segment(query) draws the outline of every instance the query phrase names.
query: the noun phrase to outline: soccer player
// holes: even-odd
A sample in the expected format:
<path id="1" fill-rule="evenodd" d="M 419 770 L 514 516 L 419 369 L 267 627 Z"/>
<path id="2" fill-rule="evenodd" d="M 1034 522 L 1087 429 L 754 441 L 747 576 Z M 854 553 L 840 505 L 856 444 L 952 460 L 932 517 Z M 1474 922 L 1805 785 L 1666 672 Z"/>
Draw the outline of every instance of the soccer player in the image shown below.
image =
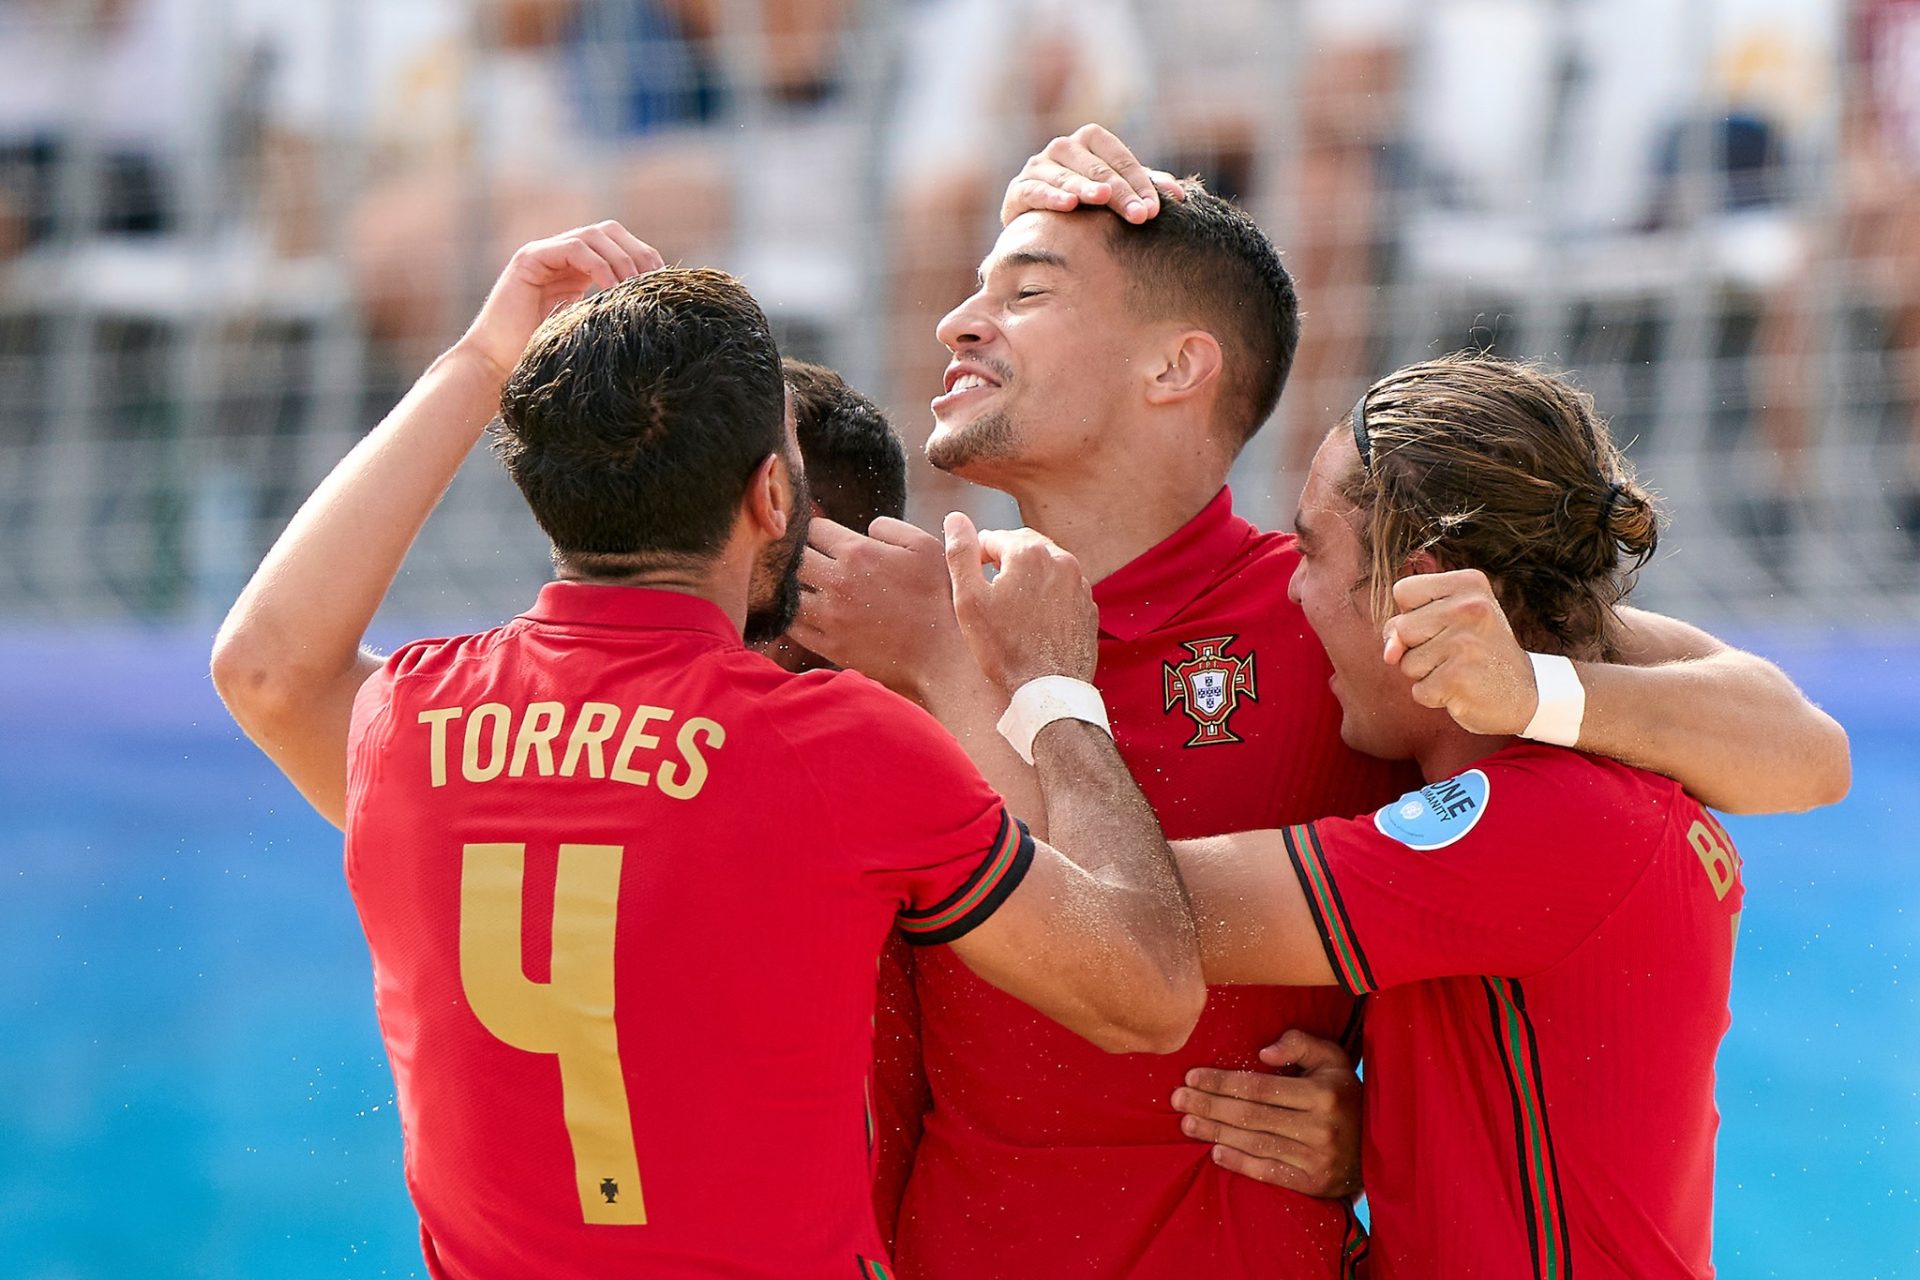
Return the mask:
<path id="1" fill-rule="evenodd" d="M 871 1212 L 866 1100 L 877 954 L 895 926 L 1114 1051 L 1168 1051 L 1186 1037 L 1203 997 L 1191 920 L 1162 838 L 1105 732 L 1038 713 L 1028 718 L 1053 834 L 1083 859 L 1078 865 L 1025 831 L 933 720 L 851 672 L 791 676 L 741 645 L 786 625 L 808 499 L 766 318 L 738 282 L 716 271 L 659 270 L 658 254 L 612 222 L 527 245 L 513 257 L 469 331 L 303 506 L 234 607 L 215 646 L 214 680 L 239 722 L 325 815 L 346 828 L 346 872 L 368 939 L 429 1271 L 435 1276 L 886 1276 L 886 1255 Z M 382 664 L 358 645 L 411 540 L 498 406 L 501 456 L 553 545 L 558 577 L 521 618 L 479 635 L 411 643 Z M 989 587 L 969 531 L 958 592 L 969 645 L 1012 691 L 1038 676 L 1086 679 L 1094 665 L 1090 596 L 1066 592 L 1085 638 L 1059 650 L 1026 600 L 1072 565 L 1027 534 L 985 540 L 1003 572 Z M 692 1082 L 755 1105 L 720 1116 L 685 1105 Z"/>
<path id="2" fill-rule="evenodd" d="M 879 406 L 846 383 L 835 370 L 788 357 L 781 362 L 793 405 L 795 433 L 813 504 L 812 514 L 852 529 L 866 530 L 876 518 L 900 519 L 905 515 L 907 462 L 904 445 Z M 781 667 L 797 673 L 830 665 L 783 634 L 757 647 Z"/>
<path id="3" fill-rule="evenodd" d="M 1331 818 L 1177 849 L 1200 922 L 1209 981 L 1330 985 L 1371 997 L 1365 1023 L 1365 1165 L 1375 1277 L 1709 1277 L 1717 1051 L 1728 1024 L 1730 968 L 1742 898 L 1739 857 L 1718 821 L 1669 778 L 1517 734 L 1578 737 L 1578 691 L 1568 659 L 1605 659 L 1627 570 L 1656 548 L 1655 514 L 1587 395 L 1532 367 L 1466 354 L 1410 366 L 1375 383 L 1316 453 L 1296 523 L 1301 558 L 1289 588 L 1330 656 L 1345 742 L 1375 757 L 1415 760 L 1427 784 L 1358 819 Z M 1499 617 L 1543 674 L 1529 725 L 1524 701 L 1468 728 L 1437 704 L 1429 683 L 1450 656 L 1449 577 L 1491 585 Z"/>
<path id="4" fill-rule="evenodd" d="M 1076 555 L 1100 605 L 1099 683 L 1122 751 L 1170 837 L 1180 839 L 1373 809 L 1405 789 L 1398 773 L 1342 744 L 1327 658 L 1285 590 L 1299 559 L 1292 537 L 1261 532 L 1234 514 L 1225 481 L 1234 456 L 1272 410 L 1287 376 L 1299 323 L 1292 286 L 1272 246 L 1243 212 L 1193 189 L 1163 198 L 1154 176 L 1107 131 L 1092 125 L 1036 154 L 1007 191 L 1007 226 L 982 268 L 980 289 L 944 319 L 938 335 L 953 354 L 928 450 L 935 463 L 1016 497 L 1025 521 Z M 1354 1077 L 1335 1047 L 1357 1024 L 1355 1003 L 1333 989 L 1217 985 L 1181 1059 L 1094 1056 L 939 956 L 917 956 L 912 986 L 923 1077 L 896 1076 L 882 1098 L 909 1150 L 897 1256 L 906 1280 L 1068 1274 L 1094 1277 L 1339 1276 L 1359 1243 L 1344 1202 L 1301 1195 L 1355 1190 Z M 1589 703 L 1580 745 L 1681 779 L 1697 796 L 1731 810 L 1758 811 L 1825 804 L 1847 788 L 1845 735 L 1771 666 L 1670 619 L 1623 610 L 1609 664 L 1582 667 Z M 800 635 L 810 647 L 908 693 L 943 720 L 1019 812 L 1040 812 L 1021 792 L 1024 767 L 991 730 L 1000 696 L 973 673 L 953 622 L 939 540 L 883 521 L 869 538 L 817 521 L 805 565 Z M 1205 1147 L 1185 1139 L 1170 1100 L 1191 1065 L 1250 1070 L 1264 1065 L 1300 1073 L 1272 1079 L 1279 1135 L 1222 1124 Z M 1463 690 L 1496 682 L 1473 652 L 1457 661 Z M 1288 1027 L 1285 1055 L 1259 1052 Z"/>

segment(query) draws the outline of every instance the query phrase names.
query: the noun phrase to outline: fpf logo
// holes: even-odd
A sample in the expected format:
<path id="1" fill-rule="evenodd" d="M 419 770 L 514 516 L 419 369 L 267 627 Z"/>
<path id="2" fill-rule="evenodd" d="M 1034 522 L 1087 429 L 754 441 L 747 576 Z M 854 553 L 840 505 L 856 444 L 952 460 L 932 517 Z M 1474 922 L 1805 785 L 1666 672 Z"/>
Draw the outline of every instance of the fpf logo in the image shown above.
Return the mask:
<path id="1" fill-rule="evenodd" d="M 1257 702 L 1253 653 L 1238 657 L 1225 651 L 1238 638 L 1232 635 L 1182 642 L 1190 657 L 1182 663 L 1164 662 L 1165 711 L 1171 712 L 1180 703 L 1197 728 L 1194 735 L 1185 745 L 1189 747 L 1242 741 L 1230 730 L 1230 720 L 1242 695 Z"/>

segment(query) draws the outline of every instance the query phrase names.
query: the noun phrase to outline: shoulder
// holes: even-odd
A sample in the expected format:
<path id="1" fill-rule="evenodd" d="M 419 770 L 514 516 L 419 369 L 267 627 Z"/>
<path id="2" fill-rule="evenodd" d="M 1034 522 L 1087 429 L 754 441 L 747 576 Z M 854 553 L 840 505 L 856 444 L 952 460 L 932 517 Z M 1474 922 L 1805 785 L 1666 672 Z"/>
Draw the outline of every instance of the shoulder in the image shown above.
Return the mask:
<path id="1" fill-rule="evenodd" d="M 1248 525 L 1248 536 L 1236 555 L 1226 564 L 1223 576 L 1231 581 L 1250 574 L 1264 581 L 1278 577 L 1283 585 L 1298 563 L 1300 557 L 1295 536 L 1289 532 L 1275 532 Z"/>
<path id="2" fill-rule="evenodd" d="M 1189 628 L 1193 625 L 1230 625 L 1240 634 L 1281 646 L 1306 648 L 1317 655 L 1323 651 L 1309 627 L 1303 611 L 1288 595 L 1288 586 L 1300 559 L 1293 536 L 1253 530 L 1235 555 L 1225 561 L 1196 597 L 1169 620 L 1168 626 Z"/>
<path id="3" fill-rule="evenodd" d="M 355 699 L 357 715 L 393 701 L 408 687 L 437 687 L 451 674 L 486 658 L 494 652 L 506 627 L 485 632 L 448 637 L 422 638 L 403 644 L 387 657 L 361 685 Z"/>
<path id="4" fill-rule="evenodd" d="M 1683 795 L 1671 781 L 1607 759 L 1544 744 L 1521 743 L 1497 751 L 1456 774 L 1409 791 L 1361 820 L 1383 836 L 1417 850 L 1441 849 L 1472 837 L 1474 843 L 1527 842 L 1557 856 L 1583 848 L 1652 847 Z"/>
<path id="5" fill-rule="evenodd" d="M 765 695 L 761 706 L 789 742 L 847 754 L 886 757 L 905 750 L 917 754 L 958 752 L 958 746 L 935 718 L 915 704 L 856 671 L 819 671 L 788 676 Z"/>
<path id="6" fill-rule="evenodd" d="M 509 623 L 483 632 L 445 637 L 419 639 L 401 646 L 388 657 L 381 668 L 381 676 L 390 683 L 397 683 L 411 678 L 443 675 L 464 663 L 484 660 L 496 654 L 518 624 Z"/>

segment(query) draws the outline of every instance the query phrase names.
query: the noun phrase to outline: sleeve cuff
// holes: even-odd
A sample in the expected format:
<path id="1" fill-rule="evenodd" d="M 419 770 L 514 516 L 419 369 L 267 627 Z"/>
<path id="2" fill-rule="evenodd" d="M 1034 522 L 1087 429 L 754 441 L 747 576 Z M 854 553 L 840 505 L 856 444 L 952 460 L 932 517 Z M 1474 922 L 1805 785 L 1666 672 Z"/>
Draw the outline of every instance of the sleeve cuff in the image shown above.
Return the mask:
<path id="1" fill-rule="evenodd" d="M 1345 988 L 1358 997 L 1378 988 L 1328 867 L 1314 823 L 1285 828 L 1283 833 L 1288 852 L 1310 907 L 1333 973 Z"/>
<path id="2" fill-rule="evenodd" d="M 1000 830 L 989 853 L 961 888 L 937 905 L 922 911 L 902 912 L 897 919 L 906 942 L 919 946 L 948 944 L 966 935 L 992 915 L 1025 877 L 1034 855 L 1034 844 L 1025 824 L 1002 810 Z"/>

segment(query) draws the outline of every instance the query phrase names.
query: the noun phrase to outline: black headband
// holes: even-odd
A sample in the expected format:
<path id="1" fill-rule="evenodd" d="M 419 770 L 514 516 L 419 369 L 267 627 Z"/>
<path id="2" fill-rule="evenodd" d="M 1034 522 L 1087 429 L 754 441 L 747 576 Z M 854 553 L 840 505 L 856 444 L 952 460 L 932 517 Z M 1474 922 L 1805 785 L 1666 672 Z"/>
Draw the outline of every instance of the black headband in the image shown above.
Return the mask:
<path id="1" fill-rule="evenodd" d="M 1360 396 L 1353 409 L 1351 417 L 1354 442 L 1362 465 L 1363 472 L 1370 473 L 1371 467 L 1371 444 L 1366 419 L 1366 408 L 1371 389 L 1369 386 Z"/>
<path id="2" fill-rule="evenodd" d="M 1616 482 L 1610 485 L 1607 496 L 1602 506 L 1600 514 L 1600 526 L 1603 533 L 1608 532 L 1614 507 L 1624 492 L 1625 487 L 1622 483 Z"/>

